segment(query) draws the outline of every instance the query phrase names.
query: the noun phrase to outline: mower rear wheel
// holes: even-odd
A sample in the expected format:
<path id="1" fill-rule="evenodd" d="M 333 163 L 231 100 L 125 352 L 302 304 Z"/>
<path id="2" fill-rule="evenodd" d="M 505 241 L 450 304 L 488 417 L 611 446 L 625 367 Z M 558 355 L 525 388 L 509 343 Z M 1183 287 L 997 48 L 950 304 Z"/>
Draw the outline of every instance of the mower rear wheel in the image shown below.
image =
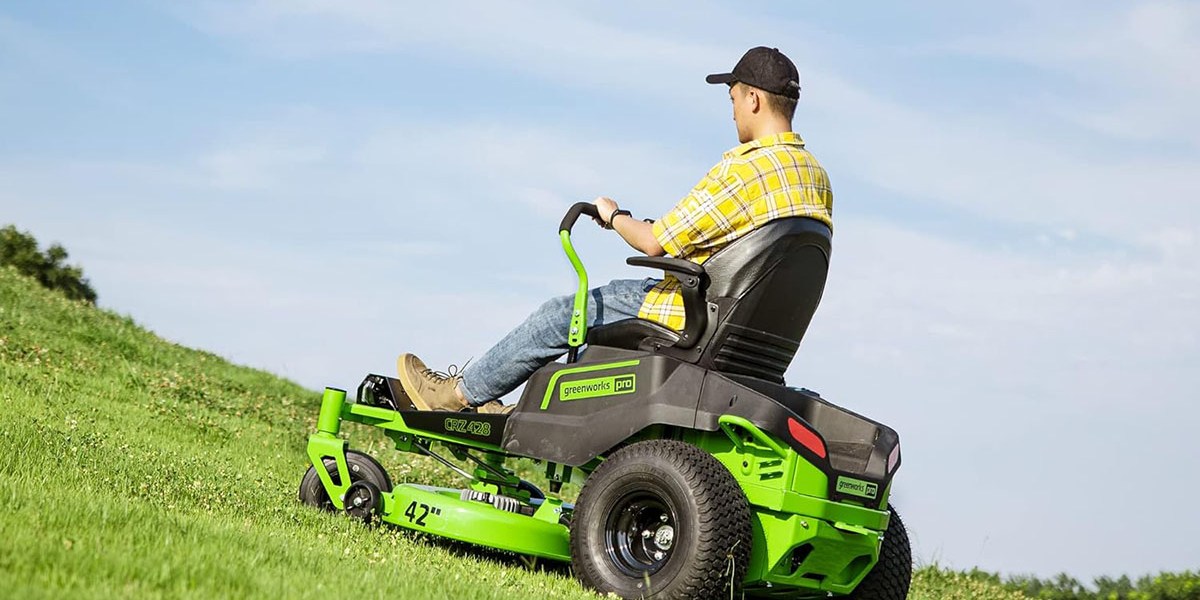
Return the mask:
<path id="1" fill-rule="evenodd" d="M 346 460 L 351 484 L 361 481 L 366 481 L 372 484 L 381 492 L 391 492 L 392 483 L 385 469 L 372 457 L 361 452 L 351 450 L 346 452 Z M 301 502 L 331 512 L 336 510 L 315 468 L 310 465 L 301 482 L 298 495 Z M 334 484 L 340 484 L 336 462 L 329 457 L 322 461 Z"/>
<path id="2" fill-rule="evenodd" d="M 625 598 L 681 599 L 726 597 L 741 585 L 750 555 L 751 533 L 750 510 L 745 497 L 731 473 L 711 455 L 692 445 L 674 440 L 650 440 L 629 445 L 609 456 L 587 479 L 574 510 L 570 541 L 573 569 L 582 582 L 603 594 L 611 592 Z"/>
<path id="3" fill-rule="evenodd" d="M 899 515 L 893 507 L 889 505 L 890 520 L 881 545 L 878 562 L 848 598 L 852 600 L 903 600 L 907 598 L 912 576 L 912 565 L 911 548 L 906 529 Z"/>

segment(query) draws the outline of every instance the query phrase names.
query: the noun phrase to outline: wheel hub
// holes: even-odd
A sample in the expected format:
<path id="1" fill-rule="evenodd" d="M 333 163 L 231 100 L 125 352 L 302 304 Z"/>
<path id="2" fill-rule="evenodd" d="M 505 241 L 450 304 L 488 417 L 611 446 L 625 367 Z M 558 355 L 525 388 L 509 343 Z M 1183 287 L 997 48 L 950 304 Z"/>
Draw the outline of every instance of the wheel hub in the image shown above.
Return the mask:
<path id="1" fill-rule="evenodd" d="M 661 526 L 654 535 L 654 542 L 661 550 L 670 550 L 674 539 L 674 528 L 669 525 Z"/>
<path id="2" fill-rule="evenodd" d="M 349 515 L 369 523 L 375 522 L 379 517 L 378 513 L 381 506 L 381 493 L 378 487 L 368 481 L 359 481 L 352 484 L 343 497 L 344 509 Z"/>
<path id="3" fill-rule="evenodd" d="M 606 522 L 605 533 L 605 549 L 614 566 L 627 576 L 638 578 L 657 572 L 670 560 L 675 537 L 674 512 L 664 499 L 654 492 L 641 491 L 628 494 L 616 503 Z"/>

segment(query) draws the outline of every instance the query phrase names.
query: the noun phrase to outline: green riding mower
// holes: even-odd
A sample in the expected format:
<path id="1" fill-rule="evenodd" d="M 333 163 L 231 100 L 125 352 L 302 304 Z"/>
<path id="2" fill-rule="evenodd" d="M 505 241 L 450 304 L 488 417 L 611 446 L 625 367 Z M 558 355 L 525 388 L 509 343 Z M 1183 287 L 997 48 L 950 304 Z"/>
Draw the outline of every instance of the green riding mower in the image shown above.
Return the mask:
<path id="1" fill-rule="evenodd" d="M 558 228 L 564 249 L 579 276 L 566 360 L 542 367 L 531 377 L 511 414 L 418 411 L 396 378 L 368 374 L 352 398 L 336 388 L 325 389 L 316 431 L 309 439 L 307 453 L 313 467 L 303 476 L 299 496 L 303 502 L 372 522 L 380 522 L 537 559 L 570 562 L 572 572 L 589 588 L 627 598 L 826 598 L 903 600 L 911 579 L 911 553 L 905 527 L 889 503 L 891 482 L 901 462 L 898 434 L 890 428 L 832 404 L 813 391 L 786 386 L 783 378 L 821 298 L 828 268 L 832 232 L 822 222 L 798 217 L 773 220 L 730 244 L 701 265 L 669 257 L 633 257 L 627 263 L 662 270 L 682 283 L 687 325 L 681 333 L 638 318 L 592 328 L 586 326 L 587 275 L 571 243 L 570 230 L 581 215 L 597 216 L 593 204 L 580 202 L 571 208 Z M 345 421 L 381 428 L 400 451 L 426 455 L 464 478 L 462 490 L 393 482 L 377 461 L 352 449 L 339 434 Z M 548 493 L 517 476 L 512 465 L 520 457 L 545 466 Z M 574 504 L 559 496 L 564 482 L 583 482 Z"/>

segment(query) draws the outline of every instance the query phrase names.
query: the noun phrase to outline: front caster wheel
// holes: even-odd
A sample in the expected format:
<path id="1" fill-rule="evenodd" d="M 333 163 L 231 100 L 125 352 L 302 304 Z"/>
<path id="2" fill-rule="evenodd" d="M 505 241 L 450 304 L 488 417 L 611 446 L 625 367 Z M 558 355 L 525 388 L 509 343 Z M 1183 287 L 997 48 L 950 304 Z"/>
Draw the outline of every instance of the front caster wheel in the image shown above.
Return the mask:
<path id="1" fill-rule="evenodd" d="M 380 464 L 367 454 L 352 450 L 346 452 L 346 460 L 351 484 L 361 481 L 371 482 L 380 492 L 391 492 L 392 483 L 387 473 Z M 331 512 L 336 510 L 315 468 L 310 466 L 302 479 L 298 495 L 301 502 Z M 327 458 L 322 463 L 335 484 L 340 484 L 337 466 L 335 460 Z"/>
<path id="2" fill-rule="evenodd" d="M 346 513 L 353 518 L 360 520 L 369 525 L 375 524 L 381 515 L 383 506 L 381 491 L 377 486 L 369 481 L 363 480 L 352 483 L 345 495 L 344 505 Z"/>
<path id="3" fill-rule="evenodd" d="M 726 597 L 742 583 L 750 554 L 751 533 L 750 510 L 743 493 L 729 471 L 711 455 L 690 444 L 673 440 L 652 440 L 629 445 L 608 457 L 586 481 L 575 509 L 570 538 L 572 564 L 581 581 L 603 594 L 611 592 L 625 598 L 681 599 Z"/>

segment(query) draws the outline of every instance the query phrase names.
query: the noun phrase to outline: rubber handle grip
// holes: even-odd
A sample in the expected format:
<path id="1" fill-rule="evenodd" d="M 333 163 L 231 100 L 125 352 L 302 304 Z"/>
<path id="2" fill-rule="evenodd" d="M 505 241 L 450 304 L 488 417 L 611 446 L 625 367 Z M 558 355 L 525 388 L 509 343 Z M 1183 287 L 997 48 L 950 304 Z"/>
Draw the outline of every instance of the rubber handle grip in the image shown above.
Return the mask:
<path id="1" fill-rule="evenodd" d="M 565 231 L 569 233 L 580 215 L 587 215 L 594 218 L 599 218 L 598 210 L 595 204 L 590 202 L 580 202 L 571 206 L 561 222 L 559 228 L 560 232 Z"/>

